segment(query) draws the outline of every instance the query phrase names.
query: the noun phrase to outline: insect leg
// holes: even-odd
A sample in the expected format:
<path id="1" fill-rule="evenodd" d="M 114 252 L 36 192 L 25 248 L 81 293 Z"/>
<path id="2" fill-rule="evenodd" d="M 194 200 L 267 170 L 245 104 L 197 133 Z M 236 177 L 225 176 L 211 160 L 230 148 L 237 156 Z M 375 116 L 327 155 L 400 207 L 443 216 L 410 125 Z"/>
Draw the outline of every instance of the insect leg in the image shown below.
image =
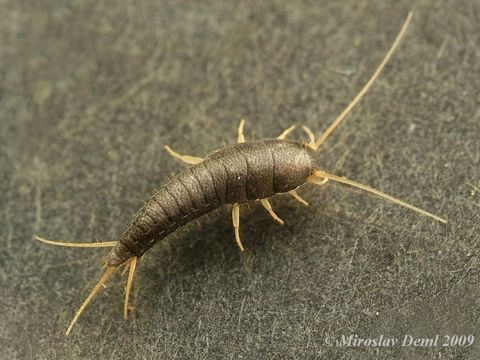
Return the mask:
<path id="1" fill-rule="evenodd" d="M 284 221 L 275 214 L 268 199 L 261 199 L 261 202 L 264 208 L 267 210 L 274 220 L 276 220 L 279 224 L 283 225 L 284 223 Z"/>
<path id="2" fill-rule="evenodd" d="M 277 138 L 278 139 L 285 139 L 288 134 L 292 131 L 293 131 L 296 126 L 297 125 L 293 125 L 291 126 L 287 129 L 282 132 Z"/>
<path id="3" fill-rule="evenodd" d="M 129 297 L 131 290 L 134 275 L 136 267 L 137 259 L 138 259 L 135 255 L 128 260 L 129 271 L 126 289 L 124 307 L 124 318 L 127 319 L 128 315 L 128 309 Z"/>
<path id="4" fill-rule="evenodd" d="M 400 200 L 368 186 L 349 179 L 331 174 L 318 170 L 317 170 L 312 177 L 309 178 L 309 182 L 315 183 L 319 183 L 317 177 L 321 177 L 324 181 L 329 179 L 355 187 L 371 193 L 381 197 L 392 202 L 408 208 L 415 211 L 432 218 L 443 223 L 447 222 L 446 220 L 424 210 Z"/>
<path id="5" fill-rule="evenodd" d="M 244 248 L 241 242 L 239 232 L 239 208 L 240 208 L 239 204 L 234 204 L 233 206 L 232 213 L 233 227 L 234 225 L 235 235 L 236 241 L 241 251 L 244 251 Z"/>
<path id="6" fill-rule="evenodd" d="M 194 165 L 199 163 L 203 161 L 203 158 L 186 155 L 182 155 L 178 153 L 173 150 L 167 145 L 163 146 L 167 152 L 173 157 L 179 159 L 184 162 L 188 164 Z"/>
<path id="7" fill-rule="evenodd" d="M 243 132 L 245 121 L 244 119 L 241 119 L 239 124 L 238 131 L 238 137 L 237 142 L 239 143 L 243 143 L 245 142 L 245 138 Z"/>
<path id="8" fill-rule="evenodd" d="M 49 244 L 58 246 L 73 247 L 94 248 L 99 247 L 114 247 L 117 243 L 119 241 L 111 241 L 97 242 L 91 243 L 71 242 L 67 242 L 55 240 L 51 240 L 45 239 L 39 236 L 35 235 L 35 239 L 41 242 Z"/>
<path id="9" fill-rule="evenodd" d="M 306 206 L 309 206 L 309 203 L 302 198 L 300 196 L 295 190 L 292 190 L 288 192 L 297 200 Z"/>

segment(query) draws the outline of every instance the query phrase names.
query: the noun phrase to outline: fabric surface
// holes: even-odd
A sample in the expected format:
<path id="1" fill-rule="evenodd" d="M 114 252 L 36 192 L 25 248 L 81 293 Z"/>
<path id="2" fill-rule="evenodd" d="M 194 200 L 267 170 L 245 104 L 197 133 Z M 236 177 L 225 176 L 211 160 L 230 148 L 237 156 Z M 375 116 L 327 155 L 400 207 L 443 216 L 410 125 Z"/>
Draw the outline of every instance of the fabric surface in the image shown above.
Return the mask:
<path id="1" fill-rule="evenodd" d="M 480 99 L 480 5 L 478 1 L 243 1 L 164 1 L 122 2 L 110 1 L 12 1 L 0 1 L 0 355 L 2 359 L 317 358 L 479 358 L 480 338 L 470 346 L 442 346 L 444 336 L 479 335 Z M 229 207 L 190 224 L 150 250 L 138 264 L 131 301 L 133 309 L 127 322 L 123 318 L 123 299 L 126 276 L 117 274 L 86 310 L 68 338 L 63 335 L 75 311 L 100 277 L 104 249 L 71 249 L 45 245 L 34 240 L 34 233 L 48 238 L 87 242 L 117 239 L 155 188 L 186 166 L 163 151 L 165 143 L 184 155 L 200 156 L 235 140 L 239 119 L 246 119 L 246 139 L 277 136 L 293 123 L 299 125 L 290 138 L 308 141 L 302 125 L 306 125 L 318 136 L 343 109 L 366 82 L 392 42 L 410 9 L 414 12 L 412 23 L 396 54 L 370 92 L 318 152 L 326 171 L 357 180 L 447 218 L 447 225 L 332 181 L 322 187 L 307 185 L 298 191 L 311 205 L 307 208 L 286 194 L 270 200 L 285 225 L 280 227 L 258 203 L 240 210 L 240 232 L 246 251 L 241 254 L 235 243 Z M 441 337 L 437 346 L 338 346 L 341 335 L 363 338 Z"/>

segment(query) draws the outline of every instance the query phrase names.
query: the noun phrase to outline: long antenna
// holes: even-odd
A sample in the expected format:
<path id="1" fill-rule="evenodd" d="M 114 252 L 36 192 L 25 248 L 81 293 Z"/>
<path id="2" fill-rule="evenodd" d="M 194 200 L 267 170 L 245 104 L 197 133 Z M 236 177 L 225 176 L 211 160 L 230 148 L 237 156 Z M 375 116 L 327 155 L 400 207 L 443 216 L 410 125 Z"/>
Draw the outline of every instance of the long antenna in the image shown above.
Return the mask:
<path id="1" fill-rule="evenodd" d="M 329 136 L 335 129 L 345 118 L 349 114 L 353 108 L 362 98 L 366 94 L 385 66 L 387 64 L 398 45 L 406 30 L 411 20 L 412 16 L 412 12 L 410 11 L 401 29 L 393 43 L 382 61 L 366 84 L 364 86 L 351 102 L 327 129 L 324 133 L 322 133 L 317 141 L 313 144 L 312 149 L 317 150 L 320 146 Z"/>
<path id="2" fill-rule="evenodd" d="M 314 172 L 313 177 L 309 179 L 310 182 L 319 184 L 324 183 L 324 179 L 332 180 L 352 186 L 374 194 L 392 202 L 410 209 L 432 218 L 440 222 L 444 223 L 448 222 L 445 219 L 412 205 L 393 197 L 378 190 L 372 188 L 368 186 L 349 179 L 332 174 L 331 174 L 318 170 Z M 322 180 L 317 180 L 316 176 L 322 178 Z"/>

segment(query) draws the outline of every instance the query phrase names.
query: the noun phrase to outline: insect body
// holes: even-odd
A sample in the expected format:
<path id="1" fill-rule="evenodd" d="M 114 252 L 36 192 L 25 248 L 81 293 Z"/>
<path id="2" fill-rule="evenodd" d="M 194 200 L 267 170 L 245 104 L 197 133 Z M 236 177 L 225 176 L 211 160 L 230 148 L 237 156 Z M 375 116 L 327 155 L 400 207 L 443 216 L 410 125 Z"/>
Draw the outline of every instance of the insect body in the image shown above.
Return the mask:
<path id="1" fill-rule="evenodd" d="M 118 241 L 110 241 L 98 243 L 76 243 L 47 240 L 37 236 L 38 240 L 54 245 L 81 247 L 112 247 L 105 259 L 105 273 L 77 311 L 66 333 L 68 335 L 82 312 L 110 276 L 123 264 L 129 269 L 124 306 L 124 317 L 128 316 L 128 302 L 137 260 L 141 256 L 156 243 L 188 222 L 221 206 L 231 204 L 235 238 L 240 249 L 244 251 L 239 232 L 239 212 L 241 204 L 258 200 L 276 221 L 283 225 L 283 221 L 275 214 L 268 200 L 273 195 L 287 192 L 305 205 L 309 204 L 294 191 L 307 182 L 322 185 L 331 180 L 359 188 L 433 218 L 438 221 L 445 222 L 442 218 L 357 182 L 325 172 L 321 168 L 316 156 L 316 151 L 369 89 L 389 59 L 404 33 L 411 18 L 411 12 L 396 39 L 381 63 L 367 83 L 347 107 L 317 140 L 309 129 L 304 127 L 311 140 L 306 144 L 285 139 L 295 126 L 286 129 L 277 138 L 246 142 L 243 132 L 245 122 L 242 120 L 238 129 L 238 143 L 215 151 L 203 158 L 179 154 L 166 145 L 168 153 L 192 166 L 185 170 L 161 187 L 159 191 L 151 197 Z"/>
<path id="2" fill-rule="evenodd" d="M 225 204 L 241 204 L 254 200 L 265 199 L 275 194 L 291 191 L 304 184 L 316 169 L 314 151 L 306 145 L 284 139 L 269 139 L 260 141 L 241 143 L 218 150 L 184 171 L 165 184 L 146 204 L 106 258 L 106 266 L 118 266 L 133 256 L 139 257 L 157 242 L 188 222 Z"/>

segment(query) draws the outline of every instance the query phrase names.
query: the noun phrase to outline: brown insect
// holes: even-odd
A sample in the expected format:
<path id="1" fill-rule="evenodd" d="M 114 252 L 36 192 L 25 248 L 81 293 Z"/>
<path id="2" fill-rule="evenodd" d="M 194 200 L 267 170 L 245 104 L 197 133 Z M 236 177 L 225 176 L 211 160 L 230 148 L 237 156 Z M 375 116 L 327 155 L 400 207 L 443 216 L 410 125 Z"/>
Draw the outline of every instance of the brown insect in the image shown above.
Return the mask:
<path id="1" fill-rule="evenodd" d="M 293 130 L 295 126 L 286 129 L 277 138 L 246 142 L 243 132 L 245 121 L 241 120 L 238 130 L 238 143 L 215 151 L 202 158 L 178 154 L 168 146 L 164 146 L 169 154 L 192 166 L 179 174 L 163 186 L 148 201 L 122 235 L 119 240 L 96 243 L 76 243 L 47 240 L 36 235 L 36 239 L 46 243 L 63 246 L 80 247 L 112 247 L 105 259 L 105 272 L 101 278 L 77 311 L 66 332 L 67 336 L 83 311 L 111 275 L 122 265 L 129 269 L 124 306 L 124 317 L 127 318 L 129 297 L 138 258 L 159 241 L 185 224 L 223 205 L 232 204 L 232 217 L 236 241 L 240 249 L 244 251 L 239 232 L 239 205 L 259 200 L 276 222 L 284 223 L 273 211 L 268 198 L 279 193 L 289 193 L 304 205 L 309 204 L 297 194 L 296 189 L 308 182 L 321 186 L 330 180 L 356 187 L 433 218 L 438 221 L 445 223 L 444 219 L 372 188 L 354 181 L 325 172 L 321 168 L 314 154 L 323 143 L 370 88 L 398 45 L 411 19 L 410 13 L 391 47 L 370 79 L 346 108 L 317 140 L 308 128 L 304 127 L 311 140 L 307 144 L 286 140 L 286 136 Z"/>

